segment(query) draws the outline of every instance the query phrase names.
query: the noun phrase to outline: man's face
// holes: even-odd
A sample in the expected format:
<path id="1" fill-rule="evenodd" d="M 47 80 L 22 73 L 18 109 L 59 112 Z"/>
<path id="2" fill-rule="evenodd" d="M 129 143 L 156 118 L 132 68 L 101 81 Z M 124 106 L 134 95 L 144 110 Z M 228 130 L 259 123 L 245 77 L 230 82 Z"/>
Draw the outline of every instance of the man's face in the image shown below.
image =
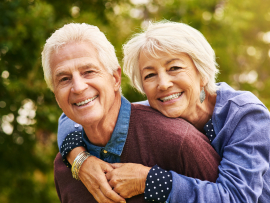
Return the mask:
<path id="1" fill-rule="evenodd" d="M 121 75 L 121 71 L 120 67 L 113 75 L 109 74 L 100 62 L 98 58 L 97 52 L 90 43 L 84 42 L 80 42 L 76 43 L 70 43 L 61 48 L 56 52 L 52 53 L 50 62 L 51 66 L 55 97 L 60 107 L 67 116 L 71 119 L 85 127 L 96 123 L 97 124 L 105 120 L 106 116 L 109 116 L 114 110 L 115 97 L 120 87 Z"/>

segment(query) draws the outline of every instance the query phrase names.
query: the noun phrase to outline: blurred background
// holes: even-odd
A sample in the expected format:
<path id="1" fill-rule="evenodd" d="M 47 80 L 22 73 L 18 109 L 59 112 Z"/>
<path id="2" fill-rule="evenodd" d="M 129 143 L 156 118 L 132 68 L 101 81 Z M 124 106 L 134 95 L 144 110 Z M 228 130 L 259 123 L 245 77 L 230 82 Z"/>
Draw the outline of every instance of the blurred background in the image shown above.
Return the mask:
<path id="1" fill-rule="evenodd" d="M 115 47 L 120 63 L 122 59 L 122 44 L 128 40 L 132 34 L 139 32 L 151 21 L 156 21 L 164 19 L 186 23 L 202 32 L 216 52 L 217 58 L 221 73 L 217 81 L 225 81 L 236 89 L 248 90 L 254 93 L 270 109 L 270 0 L 133 0 L 1 0 L 0 5 L 0 175 L 0 203 L 16 203 L 33 202 L 38 203 L 59 202 L 54 186 L 53 175 L 53 161 L 58 150 L 56 142 L 58 118 L 62 112 L 55 101 L 53 93 L 46 86 L 41 65 L 41 52 L 46 39 L 57 29 L 70 22 L 84 22 L 98 26 L 106 35 Z M 122 86 L 124 96 L 131 101 L 142 100 L 146 98 L 137 92 L 130 86 L 127 78 L 123 77 Z"/>

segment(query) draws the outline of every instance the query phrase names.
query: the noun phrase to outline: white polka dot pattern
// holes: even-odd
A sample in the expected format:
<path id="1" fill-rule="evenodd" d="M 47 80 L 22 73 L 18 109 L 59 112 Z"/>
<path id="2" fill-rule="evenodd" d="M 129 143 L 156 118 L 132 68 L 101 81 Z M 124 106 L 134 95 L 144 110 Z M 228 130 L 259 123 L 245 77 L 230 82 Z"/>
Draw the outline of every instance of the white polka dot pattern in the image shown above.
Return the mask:
<path id="1" fill-rule="evenodd" d="M 62 156 L 63 160 L 63 161 L 67 167 L 71 167 L 70 163 L 67 161 L 66 157 L 69 152 L 75 148 L 81 146 L 86 147 L 85 143 L 83 141 L 82 136 L 82 132 L 80 131 L 75 131 L 67 135 L 62 144 L 60 148 L 60 152 Z"/>
<path id="2" fill-rule="evenodd" d="M 211 118 L 206 124 L 204 127 L 205 133 L 208 138 L 210 141 L 211 142 L 213 141 L 216 136 L 213 125 L 212 120 Z"/>
<path id="3" fill-rule="evenodd" d="M 160 168 L 159 166 L 155 165 L 156 166 L 152 167 L 148 174 L 146 181 L 145 193 L 144 196 L 145 200 L 150 201 L 161 202 L 165 202 L 167 199 L 170 193 L 172 186 L 172 177 L 171 173 L 165 170 Z"/>

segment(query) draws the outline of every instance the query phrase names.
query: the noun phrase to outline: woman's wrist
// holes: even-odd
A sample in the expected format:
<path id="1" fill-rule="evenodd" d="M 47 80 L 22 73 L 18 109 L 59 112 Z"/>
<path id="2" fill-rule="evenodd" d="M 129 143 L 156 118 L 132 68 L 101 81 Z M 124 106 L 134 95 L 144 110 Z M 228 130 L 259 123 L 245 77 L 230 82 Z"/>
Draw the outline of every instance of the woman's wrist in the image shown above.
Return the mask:
<path id="1" fill-rule="evenodd" d="M 77 147 L 72 150 L 67 154 L 66 158 L 71 165 L 72 165 L 75 159 L 79 154 L 80 153 L 84 151 L 86 151 L 85 147 L 80 147 L 82 146 L 78 147 Z"/>
<path id="2" fill-rule="evenodd" d="M 71 168 L 73 178 L 77 179 L 75 180 L 80 180 L 79 176 L 79 172 L 81 167 L 85 160 L 91 156 L 91 154 L 85 151 L 81 152 L 80 152 L 75 159 L 72 165 L 72 170 Z"/>
<path id="3" fill-rule="evenodd" d="M 147 167 L 145 166 L 141 168 L 140 173 L 139 171 L 141 178 L 142 176 L 141 181 L 141 193 L 139 194 L 143 194 L 145 190 L 146 182 L 147 177 L 149 172 L 151 169 L 151 167 Z"/>
<path id="4" fill-rule="evenodd" d="M 170 172 L 160 168 L 158 165 L 154 165 L 156 166 L 152 167 L 148 174 L 146 181 L 146 184 L 144 194 L 144 199 L 148 201 L 152 201 L 165 202 L 169 196 L 170 193 L 172 188 L 172 175 Z"/>

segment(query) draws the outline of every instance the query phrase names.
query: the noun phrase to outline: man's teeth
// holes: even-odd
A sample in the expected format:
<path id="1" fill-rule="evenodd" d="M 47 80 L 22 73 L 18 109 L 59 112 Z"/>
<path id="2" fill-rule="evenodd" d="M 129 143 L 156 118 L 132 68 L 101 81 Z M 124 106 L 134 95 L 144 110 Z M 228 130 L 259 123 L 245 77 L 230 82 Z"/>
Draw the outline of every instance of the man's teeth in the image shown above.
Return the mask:
<path id="1" fill-rule="evenodd" d="M 77 106 L 81 106 L 86 104 L 92 101 L 98 97 L 96 96 L 94 97 L 93 97 L 84 101 L 77 103 L 76 104 Z"/>
<path id="2" fill-rule="evenodd" d="M 182 93 L 175 93 L 177 94 L 172 94 L 172 95 L 165 97 L 159 99 L 163 102 L 164 102 L 174 99 L 180 97 Z"/>

